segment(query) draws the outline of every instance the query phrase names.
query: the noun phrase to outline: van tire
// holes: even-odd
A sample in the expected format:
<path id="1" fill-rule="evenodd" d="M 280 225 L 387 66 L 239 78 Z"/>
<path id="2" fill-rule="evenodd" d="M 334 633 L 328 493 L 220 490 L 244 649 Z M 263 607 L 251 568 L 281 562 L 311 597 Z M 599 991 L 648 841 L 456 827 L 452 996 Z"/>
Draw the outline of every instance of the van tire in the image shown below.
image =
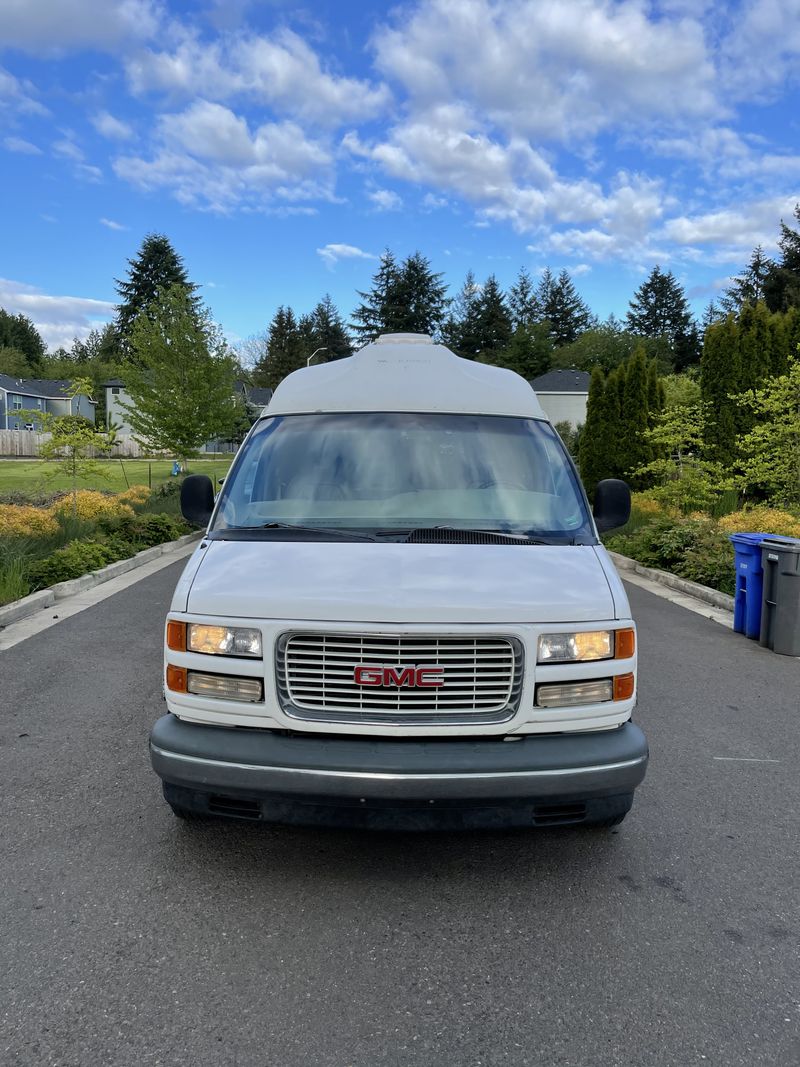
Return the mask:
<path id="1" fill-rule="evenodd" d="M 585 825 L 592 829 L 602 830 L 612 828 L 622 823 L 628 813 L 624 812 L 616 815 L 594 821 L 588 821 Z"/>

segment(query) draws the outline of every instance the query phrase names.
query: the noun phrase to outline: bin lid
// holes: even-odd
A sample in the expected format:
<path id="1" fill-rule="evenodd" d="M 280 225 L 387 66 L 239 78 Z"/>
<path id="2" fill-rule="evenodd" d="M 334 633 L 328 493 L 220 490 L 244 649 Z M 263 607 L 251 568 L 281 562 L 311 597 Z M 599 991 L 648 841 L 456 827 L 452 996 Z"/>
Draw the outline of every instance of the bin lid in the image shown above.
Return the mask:
<path id="1" fill-rule="evenodd" d="M 790 555 L 800 554 L 800 538 L 785 537 L 776 535 L 772 536 L 767 536 L 762 542 L 762 549 Z"/>
<path id="2" fill-rule="evenodd" d="M 749 545 L 754 546 L 759 546 L 765 538 L 771 537 L 766 533 L 743 532 L 729 535 L 729 539 L 735 544 Z"/>

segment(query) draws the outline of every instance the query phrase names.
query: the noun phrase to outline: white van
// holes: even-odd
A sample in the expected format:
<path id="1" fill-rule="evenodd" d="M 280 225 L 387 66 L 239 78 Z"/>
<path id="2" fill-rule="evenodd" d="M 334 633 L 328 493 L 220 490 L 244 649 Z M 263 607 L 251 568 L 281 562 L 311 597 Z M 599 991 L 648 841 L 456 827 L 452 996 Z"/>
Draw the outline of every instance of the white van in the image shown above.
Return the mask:
<path id="1" fill-rule="evenodd" d="M 601 482 L 592 515 L 572 461 L 526 380 L 513 373 L 460 358 L 425 335 L 385 335 L 347 359 L 297 371 L 285 379 L 240 448 L 217 500 L 207 476 L 187 476 L 181 493 L 184 515 L 207 531 L 177 584 L 165 630 L 165 694 L 169 712 L 154 725 L 150 741 L 152 763 L 176 815 L 397 828 L 531 826 L 562 824 L 614 825 L 625 817 L 649 759 L 645 736 L 630 719 L 636 702 L 636 632 L 623 586 L 596 533 L 627 521 L 631 497 L 624 482 Z"/>

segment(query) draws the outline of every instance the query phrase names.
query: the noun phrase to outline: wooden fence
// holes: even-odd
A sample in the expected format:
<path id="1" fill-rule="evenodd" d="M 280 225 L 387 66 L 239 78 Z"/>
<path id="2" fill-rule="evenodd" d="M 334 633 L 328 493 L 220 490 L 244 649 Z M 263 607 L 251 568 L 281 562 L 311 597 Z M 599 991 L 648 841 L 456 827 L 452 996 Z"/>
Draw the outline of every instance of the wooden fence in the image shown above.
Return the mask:
<path id="1" fill-rule="evenodd" d="M 39 454 L 40 444 L 49 439 L 49 435 L 26 430 L 0 430 L 0 457 L 24 457 L 37 458 Z M 119 435 L 109 455 L 114 458 L 118 457 L 129 458 L 140 458 L 149 454 L 141 446 L 138 442 L 128 435 Z"/>

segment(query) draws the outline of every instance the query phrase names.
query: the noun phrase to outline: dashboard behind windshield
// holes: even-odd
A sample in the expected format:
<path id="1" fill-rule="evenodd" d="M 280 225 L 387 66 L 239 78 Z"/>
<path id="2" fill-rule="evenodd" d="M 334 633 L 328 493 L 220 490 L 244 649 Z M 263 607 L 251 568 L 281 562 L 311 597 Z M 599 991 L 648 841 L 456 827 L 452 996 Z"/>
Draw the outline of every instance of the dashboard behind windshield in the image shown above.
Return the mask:
<path id="1" fill-rule="evenodd" d="M 347 412 L 264 417 L 245 443 L 223 487 L 211 531 L 255 529 L 273 524 L 313 526 L 356 531 L 398 531 L 445 526 L 548 537 L 558 541 L 595 539 L 581 487 L 559 437 L 548 423 L 535 419 L 469 414 Z"/>

